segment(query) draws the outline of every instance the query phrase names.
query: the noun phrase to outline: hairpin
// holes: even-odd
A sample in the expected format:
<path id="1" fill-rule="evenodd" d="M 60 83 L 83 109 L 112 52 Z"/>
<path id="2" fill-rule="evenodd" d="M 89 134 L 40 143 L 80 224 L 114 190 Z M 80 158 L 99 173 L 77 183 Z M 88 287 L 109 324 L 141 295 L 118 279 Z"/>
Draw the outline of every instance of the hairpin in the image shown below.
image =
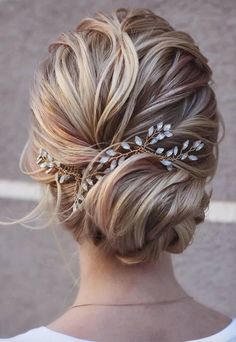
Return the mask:
<path id="1" fill-rule="evenodd" d="M 81 206 L 86 194 L 92 186 L 106 174 L 112 171 L 129 157 L 134 154 L 148 152 L 157 155 L 160 162 L 168 171 L 172 171 L 174 167 L 173 162 L 178 159 L 182 161 L 188 159 L 192 161 L 198 160 L 197 156 L 190 152 L 202 150 L 204 144 L 200 139 L 193 142 L 191 148 L 189 139 L 185 141 L 180 148 L 176 145 L 166 151 L 163 147 L 159 146 L 154 150 L 148 146 L 150 145 L 154 145 L 158 142 L 173 135 L 171 128 L 171 124 L 164 124 L 163 121 L 157 124 L 156 127 L 152 126 L 149 128 L 144 142 L 139 136 L 135 136 L 134 142 L 129 142 L 124 141 L 119 144 L 125 152 L 119 152 L 113 148 L 109 147 L 106 149 L 104 154 L 102 155 L 94 172 L 87 177 L 81 186 L 81 193 L 77 195 L 77 191 L 79 183 L 82 178 L 84 170 L 82 170 L 72 165 L 66 165 L 56 160 L 43 148 L 39 149 L 39 154 L 37 158 L 37 163 L 40 167 L 45 169 L 47 174 L 55 174 L 56 179 L 59 183 L 63 183 L 72 181 L 76 181 L 75 192 L 75 200 L 73 206 L 73 213 Z M 133 150 L 131 147 L 132 143 L 135 147 Z"/>

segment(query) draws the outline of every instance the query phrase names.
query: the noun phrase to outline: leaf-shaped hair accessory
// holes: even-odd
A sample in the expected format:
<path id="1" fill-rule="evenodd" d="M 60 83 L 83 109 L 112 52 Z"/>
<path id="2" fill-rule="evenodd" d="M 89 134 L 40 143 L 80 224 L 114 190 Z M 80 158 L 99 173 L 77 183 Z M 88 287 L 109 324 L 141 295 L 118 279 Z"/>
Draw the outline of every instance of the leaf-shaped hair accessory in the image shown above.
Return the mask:
<path id="1" fill-rule="evenodd" d="M 113 171 L 117 167 L 121 165 L 126 159 L 135 154 L 145 152 L 155 154 L 160 161 L 160 162 L 168 171 L 172 171 L 175 167 L 174 162 L 175 160 L 186 161 L 195 161 L 199 158 L 194 154 L 192 152 L 201 150 L 204 146 L 204 143 L 200 140 L 193 141 L 191 148 L 189 139 L 185 140 L 181 146 L 174 145 L 174 146 L 166 150 L 161 146 L 156 146 L 154 149 L 154 145 L 165 139 L 173 136 L 170 123 L 165 123 L 162 121 L 152 126 L 148 130 L 145 139 L 135 135 L 133 142 L 122 141 L 114 146 L 109 146 L 104 152 L 100 159 L 96 161 L 98 165 L 94 168 L 94 172 L 88 175 L 80 186 L 80 191 L 77 192 L 78 183 L 82 178 L 84 170 L 79 170 L 75 167 L 62 164 L 56 160 L 44 149 L 40 149 L 39 154 L 37 158 L 37 162 L 40 167 L 45 169 L 47 173 L 55 174 L 59 183 L 63 183 L 71 181 L 75 181 L 75 200 L 73 204 L 73 213 L 81 206 L 86 194 L 89 190 L 96 182 L 101 181 L 103 177 Z M 121 147 L 123 151 L 121 152 L 117 150 Z"/>

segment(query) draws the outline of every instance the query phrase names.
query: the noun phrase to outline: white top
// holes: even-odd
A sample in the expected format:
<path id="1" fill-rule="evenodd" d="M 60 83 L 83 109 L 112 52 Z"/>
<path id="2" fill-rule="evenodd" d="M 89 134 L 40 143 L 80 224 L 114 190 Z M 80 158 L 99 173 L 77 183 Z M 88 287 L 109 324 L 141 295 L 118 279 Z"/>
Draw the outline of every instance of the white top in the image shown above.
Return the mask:
<path id="1" fill-rule="evenodd" d="M 22 334 L 15 336 L 11 338 L 4 339 L 0 339 L 0 342 L 96 342 L 77 338 L 66 335 L 52 330 L 44 326 L 36 328 L 32 329 Z M 231 323 L 221 331 L 213 335 L 201 339 L 186 341 L 184 342 L 236 342 L 236 318 L 233 318 Z"/>

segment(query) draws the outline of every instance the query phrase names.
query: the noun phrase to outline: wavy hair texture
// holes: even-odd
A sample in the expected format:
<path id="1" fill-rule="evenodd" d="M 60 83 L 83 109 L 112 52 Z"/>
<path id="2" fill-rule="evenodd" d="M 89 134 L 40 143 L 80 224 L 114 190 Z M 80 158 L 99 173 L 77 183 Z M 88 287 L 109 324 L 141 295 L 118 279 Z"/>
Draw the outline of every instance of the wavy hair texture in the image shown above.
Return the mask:
<path id="1" fill-rule="evenodd" d="M 224 123 L 217 107 L 216 97 L 212 87 L 212 72 L 207 60 L 189 34 L 176 30 L 164 19 L 148 9 L 140 8 L 119 8 L 108 14 L 98 12 L 92 17 L 85 17 L 74 31 L 63 33 L 49 46 L 49 55 L 37 68 L 32 86 L 30 103 L 32 112 L 32 124 L 27 144 L 22 154 L 20 163 L 23 171 L 42 184 L 46 191 L 34 213 L 41 212 L 50 206 L 51 219 L 57 217 L 64 227 L 72 233 L 76 241 L 80 242 L 84 239 L 89 239 L 104 252 L 115 257 L 125 264 L 132 264 L 157 260 L 160 253 L 165 250 L 174 253 L 181 253 L 192 241 L 196 226 L 204 220 L 212 192 L 207 193 L 206 186 L 215 175 L 218 159 L 218 140 L 220 125 L 224 128 Z M 198 154 L 198 161 L 174 161 L 177 170 L 170 172 L 158 161 L 156 156 L 145 153 L 132 156 L 90 189 L 86 196 L 83 209 L 71 214 L 71 209 L 74 199 L 74 183 L 61 184 L 55 180 L 53 175 L 47 174 L 35 164 L 39 147 L 45 148 L 56 159 L 66 164 L 73 164 L 85 169 L 84 178 L 88 173 L 88 169 L 102 152 L 106 148 L 121 141 L 133 141 L 134 135 L 145 136 L 148 128 L 162 120 L 172 125 L 174 135 L 170 138 L 163 140 L 162 147 L 167 148 L 174 145 L 180 146 L 187 139 L 193 140 L 200 139 L 206 144 Z M 30 215 L 18 222 L 24 223 L 30 219 Z"/>

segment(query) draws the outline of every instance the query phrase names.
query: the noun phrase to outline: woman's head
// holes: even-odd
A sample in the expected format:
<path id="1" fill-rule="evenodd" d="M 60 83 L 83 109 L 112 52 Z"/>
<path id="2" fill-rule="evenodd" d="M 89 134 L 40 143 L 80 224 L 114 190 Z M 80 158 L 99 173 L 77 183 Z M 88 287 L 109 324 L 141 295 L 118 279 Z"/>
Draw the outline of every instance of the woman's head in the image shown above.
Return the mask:
<path id="1" fill-rule="evenodd" d="M 115 10 L 112 14 L 96 13 L 92 18 L 85 18 L 74 31 L 63 33 L 49 48 L 49 56 L 41 63 L 36 72 L 31 94 L 32 124 L 29 142 L 23 156 L 24 167 L 33 178 L 47 186 L 53 196 L 42 199 L 45 203 L 50 200 L 55 209 L 60 220 L 79 243 L 84 239 L 90 239 L 106 253 L 112 255 L 127 264 L 157 260 L 160 253 L 164 250 L 175 253 L 180 253 L 188 246 L 193 237 L 196 225 L 204 221 L 211 194 L 206 192 L 205 186 L 213 177 L 216 171 L 218 156 L 218 136 L 221 119 L 218 109 L 214 92 L 210 84 L 212 73 L 207 60 L 201 52 L 190 35 L 181 31 L 174 30 L 167 21 L 147 9 L 122 9 Z M 181 146 L 187 139 L 191 141 L 200 140 L 204 142 L 204 148 L 198 151 L 198 161 L 176 161 L 176 169 L 170 172 L 161 164 L 155 154 L 140 153 L 128 158 L 111 173 L 107 174 L 88 191 L 81 210 L 71 213 L 75 192 L 75 182 L 58 183 L 54 176 L 46 173 L 38 167 L 36 160 L 39 148 L 45 148 L 56 159 L 67 165 L 73 165 L 83 170 L 85 176 L 89 173 L 94 161 L 102 150 L 119 142 L 133 140 L 134 136 L 144 137 L 148 128 L 161 121 L 172 123 L 173 136 L 163 140 L 161 146 L 165 148 L 176 145 Z"/>

